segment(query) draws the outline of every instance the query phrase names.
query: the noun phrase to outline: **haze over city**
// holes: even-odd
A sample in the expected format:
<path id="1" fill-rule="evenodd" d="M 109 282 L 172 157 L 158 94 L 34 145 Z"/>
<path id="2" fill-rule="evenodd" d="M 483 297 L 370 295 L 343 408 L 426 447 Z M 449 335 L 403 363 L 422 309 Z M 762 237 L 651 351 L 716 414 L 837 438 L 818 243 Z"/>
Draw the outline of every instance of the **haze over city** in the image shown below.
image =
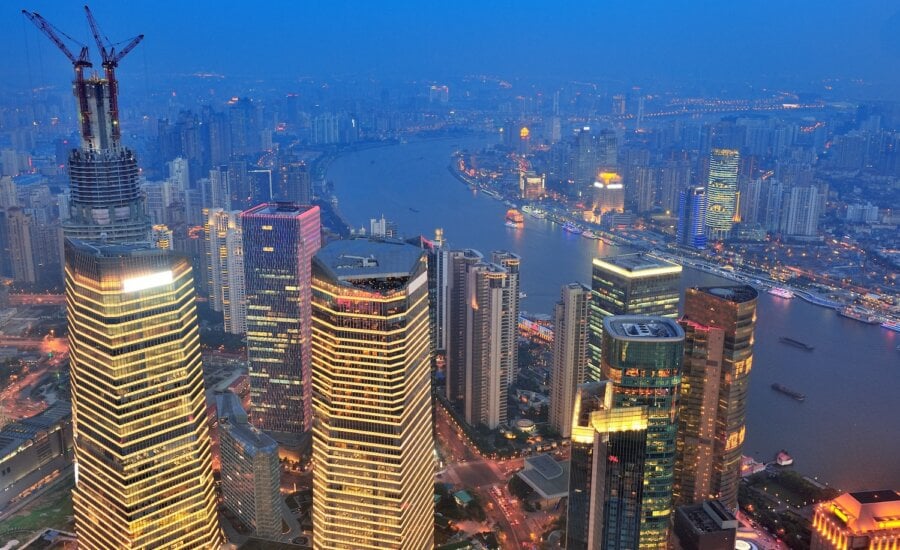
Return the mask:
<path id="1" fill-rule="evenodd" d="M 6 68 L 0 87 L 0 549 L 226 549 L 831 550 L 900 548 L 900 291 L 900 6 L 891 2 L 454 2 L 101 2 L 86 5 L 45 1 L 0 7 L 0 51 Z"/>

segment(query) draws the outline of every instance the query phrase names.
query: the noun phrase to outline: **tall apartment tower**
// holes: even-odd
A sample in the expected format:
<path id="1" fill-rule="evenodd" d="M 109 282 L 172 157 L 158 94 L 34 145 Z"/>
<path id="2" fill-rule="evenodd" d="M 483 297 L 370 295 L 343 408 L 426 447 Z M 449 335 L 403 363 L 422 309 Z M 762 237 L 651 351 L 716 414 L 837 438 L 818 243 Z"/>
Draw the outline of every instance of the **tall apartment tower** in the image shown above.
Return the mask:
<path id="1" fill-rule="evenodd" d="M 217 413 L 220 444 L 220 483 L 223 504 L 259 537 L 268 540 L 279 540 L 282 534 L 282 510 L 283 498 L 280 491 L 280 477 L 281 473 L 278 443 L 251 424 L 238 396 L 230 391 L 217 396 Z"/>
<path id="2" fill-rule="evenodd" d="M 683 189 L 679 192 L 678 201 L 678 219 L 676 229 L 676 240 L 679 245 L 702 250 L 706 248 L 707 241 L 706 232 L 707 200 L 705 188 L 700 187 L 688 189 Z"/>
<path id="3" fill-rule="evenodd" d="M 740 162 L 740 154 L 736 149 L 711 149 L 709 159 L 709 174 L 706 189 L 708 204 L 706 222 L 707 236 L 712 239 L 719 240 L 727 238 L 733 225 L 737 207 L 738 173 Z"/>
<path id="4" fill-rule="evenodd" d="M 610 316 L 603 320 L 602 361 L 603 376 L 612 384 L 612 407 L 614 411 L 620 408 L 647 407 L 646 449 L 643 455 L 643 476 L 640 506 L 637 512 L 640 522 L 639 549 L 665 550 L 673 505 L 673 488 L 676 446 L 678 397 L 684 346 L 684 332 L 674 320 L 656 316 Z"/>
<path id="5" fill-rule="evenodd" d="M 147 243 L 135 244 L 91 243 L 69 239 L 66 243 L 65 284 L 71 353 L 72 398 L 77 469 L 73 500 L 76 531 L 81 549 L 217 548 L 223 541 L 218 524 L 204 392 L 192 270 L 190 260 Z"/>
<path id="6" fill-rule="evenodd" d="M 586 383 L 579 386 L 574 400 L 573 411 L 569 492 L 567 509 L 566 550 L 622 550 L 639 548 L 641 532 L 642 502 L 645 483 L 649 416 L 647 406 L 613 408 L 613 384 L 608 381 Z"/>
<path id="7" fill-rule="evenodd" d="M 111 87 L 109 79 L 90 78 L 73 86 L 81 118 L 81 146 L 71 151 L 68 158 L 68 172 L 70 177 L 69 218 L 63 225 L 63 234 L 69 238 L 91 241 L 122 242 L 142 241 L 146 239 L 150 228 L 139 183 L 139 170 L 134 152 L 121 144 L 118 115 L 118 83 L 114 81 Z"/>
<path id="8" fill-rule="evenodd" d="M 460 411 L 464 411 L 466 392 L 467 332 L 470 304 L 467 284 L 470 267 L 483 262 L 483 255 L 475 250 L 447 250 L 447 319 L 445 328 L 446 350 L 446 398 Z"/>
<path id="9" fill-rule="evenodd" d="M 744 437 L 749 375 L 752 368 L 754 332 L 758 294 L 753 287 L 746 285 L 692 288 L 686 290 L 683 316 L 680 323 L 685 333 L 685 352 L 680 400 L 675 487 L 676 503 L 680 505 L 697 503 L 709 499 L 717 499 L 730 510 L 737 509 L 737 494 L 741 477 L 740 466 Z"/>
<path id="10" fill-rule="evenodd" d="M 580 283 L 571 283 L 564 286 L 561 291 L 561 299 L 554 307 L 554 334 L 551 379 L 549 420 L 551 425 L 563 438 L 571 437 L 574 403 L 577 387 L 585 382 L 587 371 L 588 349 L 588 321 L 591 292 L 590 288 Z"/>
<path id="11" fill-rule="evenodd" d="M 313 433 L 313 459 L 315 463 L 313 491 L 314 548 L 324 550 L 353 549 L 415 549 L 433 547 L 433 448 L 431 398 L 431 350 L 426 253 L 406 243 L 357 239 L 332 242 L 316 254 L 313 266 L 313 323 L 312 344 L 314 424 Z"/>
<path id="12" fill-rule="evenodd" d="M 518 255 L 508 251 L 492 251 L 492 262 L 506 269 L 508 284 L 507 291 L 504 297 L 502 326 L 503 332 L 502 339 L 507 347 L 502 351 L 503 357 L 506 387 L 517 382 L 518 370 L 518 356 L 517 352 L 518 322 L 520 310 L 520 271 L 521 259 Z"/>
<path id="13" fill-rule="evenodd" d="M 226 211 L 220 208 L 214 208 L 209 211 L 207 230 L 210 303 L 213 310 L 223 313 L 225 332 L 233 334 L 244 334 L 246 330 L 246 315 L 245 274 L 241 217 L 241 211 Z"/>
<path id="14" fill-rule="evenodd" d="M 251 416 L 254 425 L 276 437 L 293 441 L 311 427 L 312 417 L 310 352 L 311 324 L 311 270 L 312 258 L 321 246 L 320 209 L 316 206 L 302 206 L 295 203 L 280 202 L 261 204 L 241 213 L 247 308 L 247 342 L 251 395 Z"/>
<path id="15" fill-rule="evenodd" d="M 589 333 L 589 366 L 587 378 L 591 380 L 601 380 L 601 349 L 604 318 L 611 315 L 653 315 L 676 319 L 680 293 L 679 287 L 682 270 L 682 266 L 642 253 L 633 253 L 594 259 L 592 273 L 592 294 Z"/>

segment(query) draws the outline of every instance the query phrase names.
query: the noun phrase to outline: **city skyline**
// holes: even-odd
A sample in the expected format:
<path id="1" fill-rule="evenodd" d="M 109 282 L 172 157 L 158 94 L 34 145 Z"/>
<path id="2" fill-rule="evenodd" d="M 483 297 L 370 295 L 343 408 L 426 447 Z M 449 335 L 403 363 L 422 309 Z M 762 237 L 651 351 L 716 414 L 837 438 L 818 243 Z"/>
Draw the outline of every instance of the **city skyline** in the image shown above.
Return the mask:
<path id="1" fill-rule="evenodd" d="M 849 14 L 838 40 L 827 23 L 779 35 L 793 11 L 819 21 L 824 7 L 786 6 L 749 48 L 740 43 L 748 28 L 773 18 L 774 6 L 673 10 L 653 1 L 634 7 L 581 6 L 385 7 L 336 27 L 324 24 L 350 5 L 278 7 L 268 14 L 231 6 L 188 6 L 175 17 L 122 18 L 111 4 L 81 10 L 97 48 L 80 45 L 60 6 L 23 12 L 25 75 L 11 78 L 0 107 L 0 477 L 8 494 L 0 503 L 0 537 L 43 538 L 56 547 L 114 548 L 264 546 L 277 541 L 315 549 L 488 547 L 677 550 L 812 548 L 883 542 L 896 535 L 896 517 L 875 517 L 880 538 L 868 540 L 866 515 L 895 508 L 900 472 L 889 458 L 899 452 L 893 394 L 900 329 L 900 101 L 874 100 L 893 80 L 823 76 L 819 69 L 850 70 L 838 55 L 778 77 L 778 68 L 813 51 L 805 44 L 786 55 L 777 48 L 806 35 L 819 56 L 838 45 L 860 73 L 888 66 L 893 36 L 858 30 L 865 20 L 900 31 L 900 11 L 873 5 Z M 309 28 L 291 47 L 321 37 L 308 53 L 279 64 L 282 30 Z M 191 48 L 212 27 L 247 39 L 238 54 L 213 41 Z M 577 30 L 601 12 L 610 31 L 598 42 Z M 180 41 L 171 39 L 198 8 L 208 23 Z M 177 43 L 184 52 L 165 72 L 155 70 L 156 56 Z M 656 41 L 679 20 L 692 39 L 670 33 L 665 49 Z M 71 86 L 44 86 L 45 73 L 69 75 Z M 224 76 L 208 69 L 178 72 L 193 63 L 219 65 Z M 239 66 L 266 44 L 275 54 Z M 597 58 L 606 60 L 602 78 L 590 78 Z M 507 17 L 487 36 L 482 29 L 502 13 Z M 120 40 L 138 22 L 144 34 Z M 347 34 L 364 23 L 369 34 Z"/>

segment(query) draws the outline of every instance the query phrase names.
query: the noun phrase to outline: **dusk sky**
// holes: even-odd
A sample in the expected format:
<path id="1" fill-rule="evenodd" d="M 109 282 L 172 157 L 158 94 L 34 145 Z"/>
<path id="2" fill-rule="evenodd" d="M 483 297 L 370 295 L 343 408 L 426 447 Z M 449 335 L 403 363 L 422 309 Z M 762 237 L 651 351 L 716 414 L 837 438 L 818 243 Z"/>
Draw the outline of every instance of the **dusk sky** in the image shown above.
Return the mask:
<path id="1" fill-rule="evenodd" d="M 360 75 L 378 78 L 435 78 L 473 74 L 492 74 L 507 77 L 619 80 L 633 85 L 647 80 L 681 82 L 697 80 L 777 85 L 783 77 L 799 83 L 828 78 L 860 78 L 872 83 L 883 97 L 895 96 L 900 87 L 900 5 L 886 1 L 669 2 L 665 1 L 521 2 L 188 2 L 171 0 L 123 2 L 104 0 L 90 3 L 105 32 L 116 42 L 143 32 L 147 38 L 122 69 L 126 78 L 130 72 L 175 74 L 214 72 L 234 76 L 323 77 Z M 0 46 L 7 77 L 40 83 L 54 82 L 67 65 L 63 56 L 19 13 L 22 8 L 38 12 L 66 32 L 92 45 L 80 2 L 32 1 L 28 3 L 4 2 L 0 12 Z M 26 70 L 28 56 L 37 67 Z"/>

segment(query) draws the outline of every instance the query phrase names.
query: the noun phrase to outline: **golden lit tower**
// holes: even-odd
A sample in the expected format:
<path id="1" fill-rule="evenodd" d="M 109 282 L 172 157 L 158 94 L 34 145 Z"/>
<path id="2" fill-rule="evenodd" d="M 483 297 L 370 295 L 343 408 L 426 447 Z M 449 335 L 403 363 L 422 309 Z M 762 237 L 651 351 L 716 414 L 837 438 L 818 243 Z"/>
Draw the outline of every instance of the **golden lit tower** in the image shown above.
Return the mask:
<path id="1" fill-rule="evenodd" d="M 688 288 L 685 294 L 684 315 L 680 322 L 685 334 L 685 356 L 681 388 L 675 486 L 676 505 L 689 504 L 709 499 L 718 499 L 730 510 L 736 510 L 738 487 L 741 479 L 740 464 L 745 434 L 745 423 L 750 371 L 752 367 L 754 334 L 758 293 L 754 288 L 746 285 Z"/>
<path id="2" fill-rule="evenodd" d="M 75 525 L 81 549 L 217 548 L 223 542 L 217 519 L 192 273 L 190 261 L 169 251 L 155 248 L 150 244 L 104 244 L 67 240 L 65 282 L 71 352 L 72 395 L 76 460 L 76 485 L 73 493 Z"/>
<path id="3" fill-rule="evenodd" d="M 709 238 L 717 240 L 725 239 L 729 234 L 732 228 L 737 208 L 738 174 L 740 159 L 740 155 L 737 150 L 729 149 L 714 149 L 710 152 L 709 167 L 709 175 L 706 190 L 707 201 L 706 230 Z"/>
<path id="4" fill-rule="evenodd" d="M 313 265 L 312 381 L 315 418 L 313 433 L 314 484 L 313 495 L 314 548 L 322 550 L 401 549 L 424 549 L 433 547 L 433 451 L 430 362 L 429 303 L 425 252 L 409 244 L 385 241 L 347 240 L 330 243 L 316 254 Z"/>

